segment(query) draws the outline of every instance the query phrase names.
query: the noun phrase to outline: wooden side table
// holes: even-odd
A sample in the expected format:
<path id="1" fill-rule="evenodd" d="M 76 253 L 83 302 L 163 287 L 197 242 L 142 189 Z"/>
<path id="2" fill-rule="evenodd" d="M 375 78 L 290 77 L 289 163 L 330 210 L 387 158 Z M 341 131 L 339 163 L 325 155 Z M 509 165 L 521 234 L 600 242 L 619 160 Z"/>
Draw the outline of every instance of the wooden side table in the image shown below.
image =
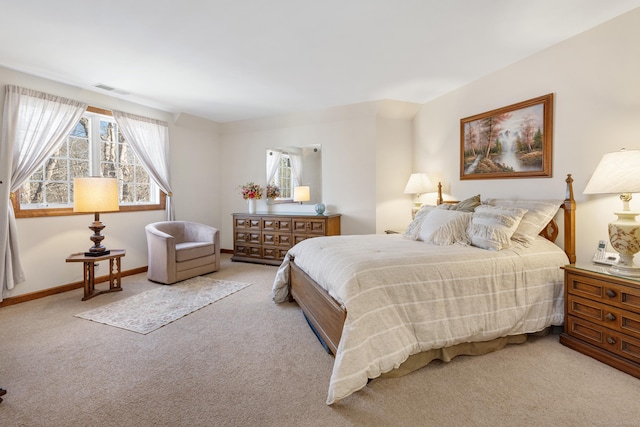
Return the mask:
<path id="1" fill-rule="evenodd" d="M 570 265 L 564 267 L 565 275 L 565 311 L 564 332 L 560 337 L 560 343 L 636 377 L 640 378 L 640 279 L 618 276 L 609 273 L 606 267 L 591 265 Z"/>
<path id="2" fill-rule="evenodd" d="M 103 293 L 121 291 L 121 259 L 125 254 L 126 250 L 110 250 L 109 254 L 95 257 L 89 256 L 85 256 L 84 253 L 72 254 L 66 260 L 66 262 L 83 262 L 84 280 L 84 296 L 81 301 L 84 301 Z M 98 291 L 95 290 L 95 263 L 109 260 L 109 289 Z"/>

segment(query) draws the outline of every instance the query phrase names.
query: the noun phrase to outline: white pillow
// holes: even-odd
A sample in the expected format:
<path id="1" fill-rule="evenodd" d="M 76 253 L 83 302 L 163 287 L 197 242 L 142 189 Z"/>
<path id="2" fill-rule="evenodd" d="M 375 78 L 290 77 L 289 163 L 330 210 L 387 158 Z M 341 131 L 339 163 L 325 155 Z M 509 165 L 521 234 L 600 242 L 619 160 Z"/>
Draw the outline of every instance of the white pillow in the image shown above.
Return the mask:
<path id="1" fill-rule="evenodd" d="M 483 202 L 488 205 L 528 209 L 518 226 L 511 239 L 520 243 L 526 246 L 530 246 L 538 235 L 546 226 L 556 214 L 564 200 L 537 200 L 515 199 L 488 199 Z"/>
<path id="2" fill-rule="evenodd" d="M 468 235 L 472 245 L 485 249 L 492 250 L 501 250 L 509 247 L 511 243 L 511 239 L 522 218 L 527 211 L 526 209 L 504 207 L 498 206 L 482 205 L 475 208 L 470 225 L 467 230 Z"/>
<path id="3" fill-rule="evenodd" d="M 423 205 L 416 213 L 412 221 L 407 228 L 404 233 L 405 237 L 409 238 L 413 240 L 418 240 L 419 236 L 420 228 L 422 224 L 423 220 L 431 211 L 436 209 L 436 206 L 427 205 Z"/>
<path id="4" fill-rule="evenodd" d="M 418 240 L 438 245 L 447 245 L 458 244 L 469 245 L 469 240 L 466 231 L 471 221 L 472 213 L 461 211 L 454 211 L 439 209 L 433 209 L 423 220 L 419 232 Z"/>

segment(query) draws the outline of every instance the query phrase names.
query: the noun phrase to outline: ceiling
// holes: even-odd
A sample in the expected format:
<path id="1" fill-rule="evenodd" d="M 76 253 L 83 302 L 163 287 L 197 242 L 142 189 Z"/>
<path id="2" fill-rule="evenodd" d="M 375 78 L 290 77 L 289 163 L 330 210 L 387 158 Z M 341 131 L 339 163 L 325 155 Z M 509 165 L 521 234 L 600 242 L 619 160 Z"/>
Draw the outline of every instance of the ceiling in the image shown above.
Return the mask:
<path id="1" fill-rule="evenodd" d="M 37 76 L 118 97 L 174 113 L 186 113 L 220 122 L 225 122 L 383 99 L 423 103 L 635 8 L 640 6 L 640 0 L 211 0 L 111 0 L 107 3 L 82 0 L 1 0 L 0 65 Z M 95 88 L 96 83 L 117 89 L 113 92 Z"/>

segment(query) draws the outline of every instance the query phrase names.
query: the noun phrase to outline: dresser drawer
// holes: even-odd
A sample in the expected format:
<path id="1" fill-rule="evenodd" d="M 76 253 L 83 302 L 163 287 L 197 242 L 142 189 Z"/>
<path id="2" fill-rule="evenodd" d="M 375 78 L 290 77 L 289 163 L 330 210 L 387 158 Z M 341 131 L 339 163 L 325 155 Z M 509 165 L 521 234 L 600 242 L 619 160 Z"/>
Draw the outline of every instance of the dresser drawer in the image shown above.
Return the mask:
<path id="1" fill-rule="evenodd" d="M 254 258 L 258 259 L 262 258 L 262 246 L 257 246 L 241 244 L 236 243 L 234 251 L 234 256 L 244 257 L 249 258 Z"/>
<path id="2" fill-rule="evenodd" d="M 576 316 L 595 323 L 602 326 L 622 332 L 640 340 L 640 314 L 620 309 L 611 305 L 607 305 L 603 303 L 569 294 L 567 302 L 567 314 L 570 316 Z"/>
<path id="3" fill-rule="evenodd" d="M 285 257 L 288 251 L 289 250 L 279 247 L 264 247 L 262 254 L 263 259 L 269 260 L 282 261 Z"/>
<path id="4" fill-rule="evenodd" d="M 619 284 L 613 278 L 607 281 L 596 278 L 572 273 L 568 273 L 566 283 L 568 294 L 579 296 L 601 302 L 627 310 L 640 313 L 640 289 L 630 287 Z"/>
<path id="5" fill-rule="evenodd" d="M 255 218 L 240 216 L 242 217 L 234 217 L 234 229 L 249 230 L 257 231 L 261 229 L 261 222 L 259 218 Z"/>
<path id="6" fill-rule="evenodd" d="M 636 363 L 640 363 L 640 340 L 610 329 L 598 324 L 573 316 L 568 316 L 566 320 L 567 333 L 572 336 L 615 354 L 616 354 Z"/>
<path id="7" fill-rule="evenodd" d="M 267 231 L 291 232 L 292 227 L 292 223 L 291 219 L 287 218 L 271 218 L 267 217 L 262 219 L 262 230 Z"/>
<path id="8" fill-rule="evenodd" d="M 261 233 L 251 232 L 239 231 L 235 231 L 235 242 L 240 244 L 245 243 L 261 244 L 262 237 Z"/>
<path id="9" fill-rule="evenodd" d="M 287 249 L 291 247 L 292 237 L 290 233 L 286 234 L 278 233 L 262 232 L 262 244 L 266 246 L 279 246 L 286 247 Z"/>

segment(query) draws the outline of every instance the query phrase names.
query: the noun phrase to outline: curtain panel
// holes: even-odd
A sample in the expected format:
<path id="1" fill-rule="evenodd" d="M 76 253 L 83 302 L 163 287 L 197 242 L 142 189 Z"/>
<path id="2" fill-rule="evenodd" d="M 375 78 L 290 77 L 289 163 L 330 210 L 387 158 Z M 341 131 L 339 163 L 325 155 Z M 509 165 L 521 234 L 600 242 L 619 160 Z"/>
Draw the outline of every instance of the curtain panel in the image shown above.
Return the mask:
<path id="1" fill-rule="evenodd" d="M 28 178 L 59 148 L 87 108 L 88 104 L 12 85 L 6 85 L 5 92 L 2 138 L 0 145 L 0 278 L 2 282 L 2 291 L 13 289 L 15 285 L 25 281 L 25 277 L 20 261 L 15 215 L 9 197 L 11 192 L 17 191 Z"/>
<path id="2" fill-rule="evenodd" d="M 277 171 L 280 166 L 280 162 L 283 155 L 281 151 L 277 150 L 270 149 L 267 156 L 266 167 L 266 184 L 268 185 L 274 177 Z"/>
<path id="3" fill-rule="evenodd" d="M 174 217 L 174 210 L 172 204 L 172 194 L 169 171 L 169 135 L 167 123 L 152 119 L 112 110 L 112 114 L 125 138 L 151 177 L 166 195 L 166 206 L 167 220 L 172 221 Z"/>

